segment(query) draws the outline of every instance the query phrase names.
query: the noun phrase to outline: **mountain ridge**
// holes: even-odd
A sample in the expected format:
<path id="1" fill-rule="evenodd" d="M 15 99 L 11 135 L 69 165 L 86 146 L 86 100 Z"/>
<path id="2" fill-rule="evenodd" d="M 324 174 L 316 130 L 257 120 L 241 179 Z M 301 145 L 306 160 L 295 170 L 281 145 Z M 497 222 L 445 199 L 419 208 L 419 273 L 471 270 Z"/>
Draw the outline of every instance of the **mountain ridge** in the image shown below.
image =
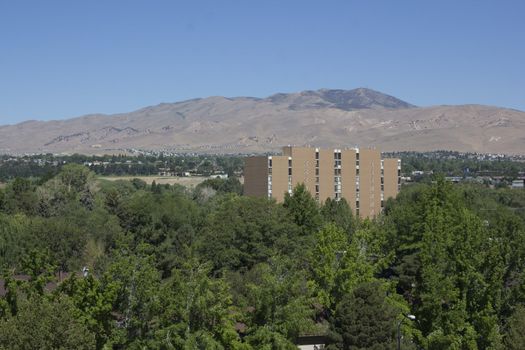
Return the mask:
<path id="1" fill-rule="evenodd" d="M 524 154 L 525 112 L 491 106 L 473 105 L 418 107 L 389 95 L 365 87 L 351 90 L 333 89 L 306 90 L 294 93 L 276 93 L 265 98 L 212 96 L 144 107 L 131 112 L 112 114 L 90 114 L 65 120 L 41 121 L 28 121 L 13 125 L 0 126 L 0 153 L 85 153 L 89 154 L 122 153 L 129 149 L 158 150 L 175 152 L 248 153 L 272 152 L 287 144 L 314 144 L 325 147 L 357 144 L 362 147 L 375 146 L 386 151 L 418 150 L 423 151 L 439 149 L 488 153 Z"/>

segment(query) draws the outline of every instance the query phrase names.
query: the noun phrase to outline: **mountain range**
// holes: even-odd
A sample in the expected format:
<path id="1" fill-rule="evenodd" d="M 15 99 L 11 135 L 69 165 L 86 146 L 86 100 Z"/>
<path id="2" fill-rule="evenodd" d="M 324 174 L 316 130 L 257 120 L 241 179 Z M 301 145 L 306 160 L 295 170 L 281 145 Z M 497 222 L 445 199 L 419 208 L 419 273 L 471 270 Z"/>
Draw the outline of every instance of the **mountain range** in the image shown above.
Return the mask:
<path id="1" fill-rule="evenodd" d="M 324 147 L 376 147 L 384 151 L 417 151 L 450 150 L 468 152 L 518 154 L 525 154 L 525 111 L 481 105 L 469 105 L 418 107 L 389 95 L 365 88 L 351 90 L 324 89 L 294 93 L 279 93 L 265 98 L 243 97 L 230 98 L 217 96 L 151 106 L 131 112 L 111 115 L 93 114 L 65 120 L 43 121 L 27 121 L 19 124 L 0 126 L 0 153 L 16 154 L 29 153 L 79 153 L 90 154 L 123 153 L 133 150 L 156 150 L 172 152 L 221 153 L 259 153 L 279 150 L 284 145 L 312 145 Z"/>

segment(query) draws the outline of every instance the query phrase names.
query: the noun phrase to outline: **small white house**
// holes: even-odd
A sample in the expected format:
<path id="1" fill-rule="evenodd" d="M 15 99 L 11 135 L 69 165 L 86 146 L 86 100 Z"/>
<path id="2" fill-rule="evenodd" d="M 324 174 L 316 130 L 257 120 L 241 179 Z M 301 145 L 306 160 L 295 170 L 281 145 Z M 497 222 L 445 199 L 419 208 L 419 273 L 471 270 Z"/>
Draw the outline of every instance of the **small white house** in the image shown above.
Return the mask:
<path id="1" fill-rule="evenodd" d="M 516 189 L 521 189 L 525 188 L 525 180 L 521 179 L 519 180 L 514 180 L 512 183 L 511 188 Z"/>

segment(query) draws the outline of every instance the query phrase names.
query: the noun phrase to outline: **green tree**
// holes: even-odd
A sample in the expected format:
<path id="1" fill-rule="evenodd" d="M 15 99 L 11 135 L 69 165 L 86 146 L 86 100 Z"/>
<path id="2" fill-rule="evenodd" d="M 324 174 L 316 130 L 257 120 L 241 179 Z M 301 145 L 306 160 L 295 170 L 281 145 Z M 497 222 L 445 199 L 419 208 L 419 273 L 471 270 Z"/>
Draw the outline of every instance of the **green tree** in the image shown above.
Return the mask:
<path id="1" fill-rule="evenodd" d="M 102 349 L 110 340 L 116 324 L 115 319 L 112 313 L 118 296 L 119 283 L 116 281 L 109 281 L 105 284 L 95 278 L 90 274 L 84 278 L 79 278 L 73 273 L 70 278 L 67 279 L 59 285 L 58 293 L 67 295 L 75 308 L 73 312 L 76 317 L 80 321 L 95 335 L 96 349 Z"/>
<path id="2" fill-rule="evenodd" d="M 200 264 L 194 259 L 190 259 L 180 268 L 173 271 L 172 275 L 160 292 L 161 310 L 158 329 L 156 333 L 156 340 L 166 348 L 183 349 L 199 348 L 216 349 L 234 349 L 240 346 L 240 340 L 234 328 L 234 315 L 232 307 L 232 301 L 228 285 L 224 280 L 211 277 L 209 264 Z"/>
<path id="3" fill-rule="evenodd" d="M 227 179 L 214 178 L 216 179 L 208 179 L 202 182 L 196 186 L 195 191 L 196 192 L 195 196 L 198 197 L 200 196 L 199 193 L 208 187 L 212 189 L 220 194 L 225 193 L 233 193 L 241 195 L 243 190 L 242 185 L 238 179 L 239 178 L 231 177 Z"/>
<path id="4" fill-rule="evenodd" d="M 397 260 L 394 269 L 401 276 L 399 287 L 408 301 L 413 304 L 413 311 L 418 317 L 418 326 L 427 340 L 420 342 L 430 349 L 460 348 L 469 349 L 501 348 L 501 335 L 499 331 L 497 315 L 504 265 L 495 252 L 500 241 L 493 238 L 482 220 L 466 208 L 458 191 L 439 177 L 434 184 L 422 188 L 420 193 L 410 193 L 414 202 L 401 210 L 389 210 L 388 214 L 395 224 L 400 235 L 392 246 L 397 250 Z"/>
<path id="5" fill-rule="evenodd" d="M 359 283 L 374 281 L 376 275 L 391 262 L 391 255 L 384 251 L 385 243 L 382 239 L 381 231 L 371 223 L 367 221 L 351 237 L 339 227 L 333 224 L 328 224 L 316 234 L 316 244 L 309 255 L 309 264 L 312 276 L 312 284 L 321 304 L 329 310 L 333 310 L 338 301 L 346 294 L 351 293 Z"/>
<path id="6" fill-rule="evenodd" d="M 238 286 L 235 295 L 236 304 L 244 308 L 243 319 L 248 326 L 246 341 L 256 349 L 262 348 L 273 343 L 281 343 L 278 348 L 287 349 L 289 345 L 282 344 L 292 344 L 300 334 L 314 330 L 313 317 L 314 313 L 312 308 L 313 302 L 304 271 L 297 270 L 291 261 L 281 258 L 276 258 L 267 263 L 262 263 L 257 265 L 244 276 L 242 286 Z M 271 343 L 257 343 L 263 339 Z"/>
<path id="7" fill-rule="evenodd" d="M 7 215 L 0 213 L 0 268 L 5 269 L 7 268 L 20 267 L 20 257 L 31 248 L 35 246 L 32 235 L 30 233 L 30 219 L 23 214 Z"/>
<path id="8" fill-rule="evenodd" d="M 283 206 L 288 209 L 289 214 L 292 219 L 300 228 L 304 236 L 308 236 L 316 232 L 321 226 L 322 218 L 321 218 L 318 205 L 304 184 L 298 184 L 293 190 L 291 195 L 287 193 L 284 200 Z"/>
<path id="9" fill-rule="evenodd" d="M 335 305 L 335 296 L 336 282 L 340 282 L 341 269 L 345 267 L 341 261 L 349 249 L 350 243 L 348 234 L 338 227 L 333 224 L 328 224 L 316 234 L 316 244 L 309 257 L 312 276 L 312 282 L 317 296 L 321 304 L 330 309 Z"/>
<path id="10" fill-rule="evenodd" d="M 204 259 L 211 261 L 217 270 L 224 268 L 235 270 L 240 269 L 246 270 L 260 262 L 267 261 L 270 257 L 279 252 L 294 254 L 299 248 L 303 248 L 298 238 L 298 228 L 286 215 L 286 211 L 276 203 L 265 198 L 241 197 L 234 195 L 227 195 L 217 200 L 205 220 L 202 232 L 198 242 L 198 249 Z"/>
<path id="11" fill-rule="evenodd" d="M 507 330 L 505 338 L 505 345 L 507 349 L 512 350 L 518 350 L 525 349 L 525 332 L 524 334 L 525 326 L 525 306 L 521 305 L 518 305 L 515 310 L 513 314 L 508 321 Z"/>
<path id="12" fill-rule="evenodd" d="M 0 189 L 0 212 L 3 212 L 5 210 L 6 204 L 6 197 L 5 192 L 1 187 Z"/>
<path id="13" fill-rule="evenodd" d="M 396 341 L 396 327 L 399 311 L 388 302 L 386 295 L 386 291 L 380 282 L 360 283 L 351 293 L 344 295 L 342 299 L 336 308 L 335 313 L 331 321 L 331 330 L 329 334 L 329 343 L 326 349 L 372 349 L 376 350 L 385 349 L 393 349 Z"/>
<path id="14" fill-rule="evenodd" d="M 10 213 L 22 212 L 28 215 L 31 215 L 35 213 L 37 199 L 34 186 L 30 180 L 16 177 L 14 181 L 10 182 L 5 189 L 4 206 L 7 212 Z"/>
<path id="15" fill-rule="evenodd" d="M 82 322 L 75 317 L 74 307 L 69 299 L 62 297 L 52 301 L 40 297 L 21 302 L 17 315 L 9 317 L 5 321 L 0 319 L 0 349 L 11 350 L 23 350 L 30 349 L 53 350 L 58 349 L 69 350 L 95 349 L 95 337 Z"/>
<path id="16" fill-rule="evenodd" d="M 323 204 L 320 211 L 323 218 L 324 222 L 329 223 L 333 223 L 342 229 L 348 234 L 351 235 L 355 231 L 357 224 L 351 209 L 347 201 L 343 198 L 337 201 L 332 199 L 328 198 Z"/>
<path id="17" fill-rule="evenodd" d="M 160 272 L 154 268 L 154 257 L 146 255 L 140 251 L 148 250 L 146 246 L 140 246 L 136 254 L 118 254 L 106 270 L 101 280 L 103 288 L 115 288 L 114 283 L 117 282 L 117 298 L 114 305 L 114 310 L 119 316 L 119 323 L 123 333 L 113 335 L 111 341 L 114 346 L 131 347 L 134 343 L 153 336 L 159 312 L 160 301 L 159 297 L 160 283 Z"/>
<path id="18" fill-rule="evenodd" d="M 38 241 L 38 248 L 42 251 L 49 252 L 55 263 L 61 271 L 67 271 L 80 270 L 82 263 L 81 259 L 86 245 L 88 235 L 87 233 L 88 227 L 81 227 L 77 225 L 71 220 L 60 217 L 54 217 L 50 218 L 34 218 L 32 225 L 32 233 Z"/>
<path id="19" fill-rule="evenodd" d="M 86 167 L 81 165 L 75 164 L 68 164 L 63 167 L 58 175 L 58 177 L 64 185 L 67 193 L 75 192 L 78 193 L 88 190 L 89 186 L 91 186 L 94 181 L 94 174 Z"/>

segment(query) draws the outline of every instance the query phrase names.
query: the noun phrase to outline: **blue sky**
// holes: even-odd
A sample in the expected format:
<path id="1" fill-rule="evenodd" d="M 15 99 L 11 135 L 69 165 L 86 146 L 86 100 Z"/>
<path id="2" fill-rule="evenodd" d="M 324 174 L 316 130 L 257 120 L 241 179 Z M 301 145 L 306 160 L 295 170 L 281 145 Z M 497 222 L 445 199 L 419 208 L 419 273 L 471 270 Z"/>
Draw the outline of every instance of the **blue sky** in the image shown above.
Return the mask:
<path id="1" fill-rule="evenodd" d="M 154 104 L 215 95 L 264 97 L 277 92 L 292 92 L 310 89 L 367 87 L 390 94 L 417 105 L 481 103 L 525 110 L 525 0 L 382 0 L 302 1 L 287 0 L 199 1 L 123 0 L 57 1 L 0 0 L 0 124 L 14 123 L 29 119 L 62 119 L 96 112 L 111 113 L 124 112 Z"/>

